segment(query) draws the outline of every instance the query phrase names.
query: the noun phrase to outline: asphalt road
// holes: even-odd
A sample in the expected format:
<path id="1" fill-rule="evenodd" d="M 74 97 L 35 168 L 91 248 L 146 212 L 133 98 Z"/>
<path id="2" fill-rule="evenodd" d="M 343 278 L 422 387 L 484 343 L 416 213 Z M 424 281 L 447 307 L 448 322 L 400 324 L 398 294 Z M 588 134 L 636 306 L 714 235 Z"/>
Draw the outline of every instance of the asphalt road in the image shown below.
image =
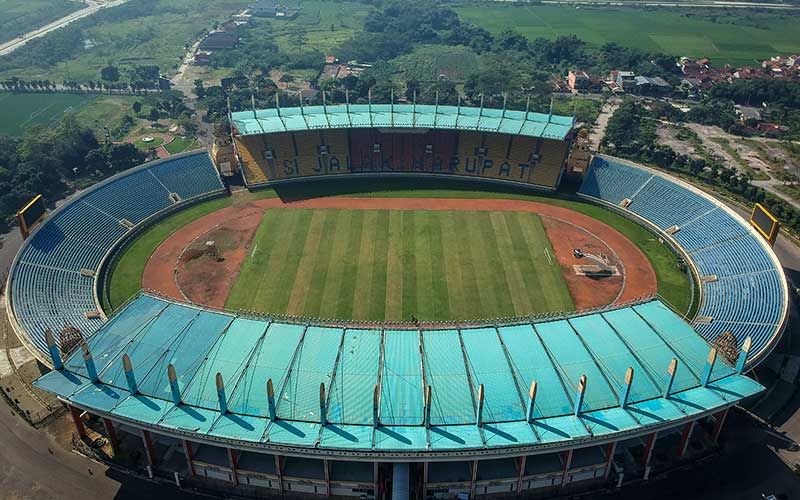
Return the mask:
<path id="1" fill-rule="evenodd" d="M 0 449 L 0 490 L 4 499 L 10 500 L 35 498 L 45 500 L 88 500 L 166 498 L 180 500 L 202 498 L 174 487 L 160 485 L 109 469 L 82 456 L 59 447 L 46 433 L 34 429 L 8 407 L 4 399 L 0 406 L 0 434 L 2 438 Z"/>
<path id="2" fill-rule="evenodd" d="M 87 7 L 67 15 L 44 26 L 31 31 L 21 36 L 0 44 L 0 56 L 8 54 L 26 45 L 31 40 L 45 35 L 52 31 L 63 27 L 79 19 L 93 14 L 102 8 L 112 7 L 123 3 L 128 0 L 111 0 L 107 1 L 99 0 L 86 0 Z"/>

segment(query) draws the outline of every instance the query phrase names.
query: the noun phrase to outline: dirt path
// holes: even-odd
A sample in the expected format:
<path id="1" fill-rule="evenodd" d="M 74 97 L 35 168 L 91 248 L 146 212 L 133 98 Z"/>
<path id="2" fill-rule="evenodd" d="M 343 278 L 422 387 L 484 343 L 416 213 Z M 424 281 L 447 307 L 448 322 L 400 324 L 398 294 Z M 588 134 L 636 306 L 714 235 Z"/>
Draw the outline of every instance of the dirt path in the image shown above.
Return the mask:
<path id="1" fill-rule="evenodd" d="M 238 272 L 250 249 L 250 243 L 265 211 L 271 208 L 398 210 L 469 210 L 534 212 L 541 216 L 557 261 L 578 310 L 631 300 L 658 292 L 655 273 L 643 252 L 619 232 L 602 222 L 572 210 L 543 203 L 516 200 L 413 198 L 359 198 L 335 197 L 284 203 L 279 199 L 265 199 L 225 208 L 196 220 L 178 230 L 158 247 L 146 265 L 142 286 L 182 301 L 189 301 L 217 308 L 223 307 Z M 580 248 L 588 252 L 606 254 L 619 269 L 621 275 L 598 280 L 574 274 L 572 266 L 581 263 L 572 254 L 573 248 Z M 208 240 L 216 241 L 220 260 L 216 262 L 202 252 Z"/>

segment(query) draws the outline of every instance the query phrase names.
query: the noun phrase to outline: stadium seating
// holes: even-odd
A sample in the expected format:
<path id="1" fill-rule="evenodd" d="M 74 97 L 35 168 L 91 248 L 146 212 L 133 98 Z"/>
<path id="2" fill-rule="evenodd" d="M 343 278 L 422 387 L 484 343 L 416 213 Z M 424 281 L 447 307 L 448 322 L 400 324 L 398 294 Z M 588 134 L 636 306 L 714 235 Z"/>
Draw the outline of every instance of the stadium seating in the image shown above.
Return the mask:
<path id="1" fill-rule="evenodd" d="M 84 313 L 96 310 L 93 291 L 94 278 L 80 274 L 82 269 L 96 271 L 107 251 L 129 230 L 120 222 L 124 219 L 135 224 L 172 205 L 169 195 L 174 192 L 183 200 L 222 190 L 223 185 L 208 155 L 199 153 L 156 162 L 120 175 L 98 185 L 65 206 L 47 219 L 22 248 L 10 278 L 16 318 L 39 349 L 46 352 L 44 330 L 51 329 L 57 335 L 66 325 L 78 328 L 85 337 L 92 335 L 102 324 L 102 319 L 88 319 Z"/>
<path id="2" fill-rule="evenodd" d="M 680 228 L 672 237 L 691 258 L 701 277 L 715 276 L 716 280 L 702 283 L 703 300 L 697 315 L 704 319 L 694 324 L 697 331 L 711 342 L 725 332 L 732 332 L 740 346 L 749 335 L 753 338 L 753 354 L 762 351 L 770 344 L 782 320 L 781 315 L 785 307 L 781 271 L 775 263 L 754 232 L 712 200 L 669 179 L 634 166 L 596 156 L 578 193 L 617 205 L 625 198 L 632 200 L 628 209 L 664 230 L 676 225 Z M 711 318 L 710 324 L 705 318 Z"/>
<path id="3" fill-rule="evenodd" d="M 237 137 L 236 139 L 246 181 L 250 187 L 273 181 L 330 174 L 385 172 L 443 173 L 490 179 L 507 180 L 554 187 L 559 178 L 568 143 L 564 141 L 542 140 L 531 137 L 467 130 L 422 130 L 415 133 L 372 128 L 318 130 Z M 328 146 L 328 155 L 319 155 L 320 146 Z M 266 150 L 272 151 L 273 160 L 263 159 Z M 533 153 L 539 153 L 541 157 L 539 162 L 530 160 Z"/>

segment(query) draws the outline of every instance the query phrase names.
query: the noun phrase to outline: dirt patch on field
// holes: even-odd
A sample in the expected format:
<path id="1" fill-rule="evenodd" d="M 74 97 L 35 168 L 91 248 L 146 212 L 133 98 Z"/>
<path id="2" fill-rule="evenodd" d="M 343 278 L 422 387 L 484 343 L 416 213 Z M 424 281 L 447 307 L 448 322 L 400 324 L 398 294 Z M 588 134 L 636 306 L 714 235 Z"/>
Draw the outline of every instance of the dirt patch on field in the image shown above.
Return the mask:
<path id="1" fill-rule="evenodd" d="M 655 273 L 643 252 L 619 232 L 602 222 L 572 210 L 543 203 L 516 200 L 419 198 L 360 198 L 336 197 L 315 199 L 286 203 L 277 198 L 260 200 L 225 208 L 196 220 L 178 230 L 158 247 L 146 265 L 142 286 L 174 298 L 218 308 L 223 306 L 242 264 L 250 249 L 250 243 L 265 211 L 271 208 L 322 208 L 388 210 L 471 210 L 532 212 L 541 215 L 547 233 L 577 309 L 583 309 L 627 301 L 658 292 Z M 599 279 L 576 275 L 571 265 L 588 263 L 579 261 L 571 254 L 575 247 L 587 252 L 606 254 L 619 269 L 620 276 Z M 217 240 L 222 260 L 218 262 L 203 253 L 202 249 L 209 240 Z M 184 259 L 187 248 L 195 259 Z"/>
<path id="2" fill-rule="evenodd" d="M 546 216 L 540 216 L 544 227 L 576 309 L 581 310 L 602 306 L 614 302 L 623 291 L 624 279 L 624 265 L 611 247 L 599 236 L 583 228 L 566 221 Z M 620 275 L 602 275 L 590 276 L 576 274 L 573 265 L 586 265 L 592 263 L 584 259 L 578 259 L 573 254 L 573 249 L 580 249 L 584 252 L 596 255 L 604 255 L 608 257 L 611 265 L 617 267 Z"/>
<path id="3" fill-rule="evenodd" d="M 219 308 L 224 307 L 229 292 L 238 275 L 239 270 L 246 257 L 250 242 L 261 220 L 260 214 L 256 213 L 226 222 L 195 239 L 182 253 L 178 259 L 175 274 L 176 284 L 186 298 L 192 302 Z"/>

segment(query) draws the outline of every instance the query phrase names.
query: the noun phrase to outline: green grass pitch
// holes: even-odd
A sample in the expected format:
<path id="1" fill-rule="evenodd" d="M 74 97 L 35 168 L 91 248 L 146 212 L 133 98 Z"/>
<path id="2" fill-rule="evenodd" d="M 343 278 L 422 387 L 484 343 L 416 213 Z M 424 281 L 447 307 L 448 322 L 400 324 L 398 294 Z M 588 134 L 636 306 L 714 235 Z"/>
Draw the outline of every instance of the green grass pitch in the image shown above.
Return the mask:
<path id="1" fill-rule="evenodd" d="M 269 209 L 249 246 L 249 254 L 229 295 L 226 308 L 324 318 L 386 321 L 411 319 L 412 315 L 420 320 L 463 320 L 573 310 L 573 304 L 540 220 L 536 214 L 515 212 Z"/>
<path id="2" fill-rule="evenodd" d="M 76 112 L 96 99 L 96 95 L 86 94 L 44 93 L 17 94 L 9 93 L 0 93 L 0 106 L 3 110 L 3 118 L 0 122 L 0 135 L 21 136 L 26 128 L 39 124 L 50 126 L 56 126 L 66 112 Z"/>

